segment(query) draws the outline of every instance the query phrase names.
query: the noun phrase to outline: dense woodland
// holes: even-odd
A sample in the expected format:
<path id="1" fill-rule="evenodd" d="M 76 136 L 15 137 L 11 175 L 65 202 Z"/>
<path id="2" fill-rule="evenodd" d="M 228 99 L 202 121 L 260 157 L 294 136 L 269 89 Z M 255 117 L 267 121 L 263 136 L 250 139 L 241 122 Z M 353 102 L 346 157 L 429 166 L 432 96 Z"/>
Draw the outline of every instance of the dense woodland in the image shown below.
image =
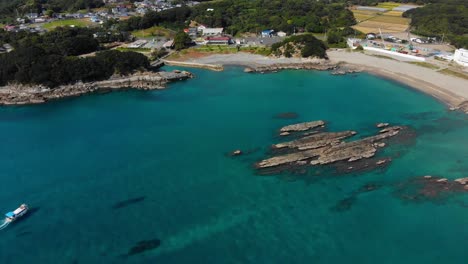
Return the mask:
<path id="1" fill-rule="evenodd" d="M 73 28 L 60 28 L 42 35 L 24 32 L 20 33 L 11 33 L 0 30 L 0 42 L 8 42 L 16 48 L 10 53 L 0 54 L 0 85 L 5 85 L 11 82 L 27 84 L 40 84 L 52 87 L 62 84 L 74 83 L 78 81 L 84 82 L 108 79 L 113 73 L 128 74 L 137 69 L 148 69 L 149 61 L 144 55 L 133 52 L 106 51 L 98 52 L 95 57 L 79 58 L 78 55 L 98 51 L 100 47 L 98 42 L 94 39 L 91 31 L 87 29 Z"/>
<path id="2" fill-rule="evenodd" d="M 443 3 L 436 3 L 425 5 L 424 7 L 411 10 L 404 13 L 404 16 L 412 19 L 411 24 L 414 33 L 425 36 L 436 37 L 449 39 L 454 46 L 468 48 L 468 0 L 444 0 Z"/>
<path id="3" fill-rule="evenodd" d="M 337 3 L 327 4 L 321 1 L 301 0 L 225 0 L 207 3 L 203 3 L 192 8 L 184 7 L 171 9 L 160 13 L 150 12 L 142 17 L 134 17 L 121 23 L 122 30 L 131 30 L 148 28 L 154 25 L 161 25 L 173 28 L 180 28 L 187 26 L 187 22 L 193 20 L 203 24 L 209 27 L 224 27 L 227 32 L 234 35 L 238 33 L 249 32 L 258 32 L 265 29 L 271 29 L 291 33 L 303 30 L 309 32 L 324 32 L 332 28 L 350 26 L 356 23 L 352 13 L 346 9 L 345 3 Z M 208 8 L 213 9 L 213 11 L 207 11 Z"/>
<path id="4" fill-rule="evenodd" d="M 421 5 L 431 3 L 443 3 L 447 1 L 445 0 L 390 0 L 348 0 L 347 2 L 350 4 L 359 5 L 374 6 L 378 4 L 378 3 L 387 2 L 394 2 L 406 4 L 416 4 Z M 337 0 L 334 2 L 345 2 L 344 0 Z"/>

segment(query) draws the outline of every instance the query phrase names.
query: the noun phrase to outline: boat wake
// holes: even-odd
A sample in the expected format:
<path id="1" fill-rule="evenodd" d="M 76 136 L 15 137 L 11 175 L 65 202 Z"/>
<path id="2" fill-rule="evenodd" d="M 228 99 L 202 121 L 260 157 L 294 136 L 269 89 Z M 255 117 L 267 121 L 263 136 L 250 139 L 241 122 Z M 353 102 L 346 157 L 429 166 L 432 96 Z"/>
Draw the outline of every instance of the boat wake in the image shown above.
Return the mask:
<path id="1" fill-rule="evenodd" d="M 3 222 L 0 222 L 0 230 L 1 230 L 7 227 L 7 226 L 12 222 L 8 221 L 3 220 Z"/>

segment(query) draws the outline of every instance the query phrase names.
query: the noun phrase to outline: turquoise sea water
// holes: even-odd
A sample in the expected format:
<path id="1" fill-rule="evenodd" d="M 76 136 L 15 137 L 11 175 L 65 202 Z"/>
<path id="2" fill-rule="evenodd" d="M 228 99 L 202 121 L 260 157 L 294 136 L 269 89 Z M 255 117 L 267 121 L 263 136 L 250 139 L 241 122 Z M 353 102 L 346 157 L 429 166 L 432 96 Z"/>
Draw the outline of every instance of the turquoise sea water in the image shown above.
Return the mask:
<path id="1" fill-rule="evenodd" d="M 0 108 L 0 213 L 14 209 L 24 201 L 36 209 L 26 217 L 0 231 L 0 263 L 370 263 L 466 263 L 468 231 L 468 195 L 458 195 L 448 200 L 412 203 L 402 200 L 394 194 L 394 185 L 409 178 L 429 174 L 453 178 L 468 177 L 468 119 L 462 114 L 447 111 L 445 106 L 432 98 L 395 83 L 366 74 L 333 76 L 327 72 L 287 71 L 274 74 L 246 74 L 238 67 L 219 73 L 193 69 L 197 79 L 171 84 L 168 90 L 149 92 L 132 91 L 90 96 L 35 106 Z M 386 170 L 350 175 L 315 174 L 270 176 L 257 176 L 251 164 L 265 156 L 269 145 L 279 141 L 276 129 L 287 124 L 318 119 L 326 120 L 330 131 L 353 129 L 363 134 L 376 133 L 375 123 L 380 122 L 411 126 L 417 133 L 416 141 L 410 144 L 390 146 L 385 152 L 396 157 Z M 333 210 L 337 203 L 368 183 L 380 184 L 383 188 L 357 195 L 347 210 Z M 126 255 L 139 241 L 161 239 L 161 247 L 136 255 Z M 225 154 L 236 149 L 255 151 L 248 155 L 232 158 Z M 273 117 L 284 112 L 295 112 L 300 116 L 292 121 Z M 130 198 L 135 201 L 118 204 Z"/>

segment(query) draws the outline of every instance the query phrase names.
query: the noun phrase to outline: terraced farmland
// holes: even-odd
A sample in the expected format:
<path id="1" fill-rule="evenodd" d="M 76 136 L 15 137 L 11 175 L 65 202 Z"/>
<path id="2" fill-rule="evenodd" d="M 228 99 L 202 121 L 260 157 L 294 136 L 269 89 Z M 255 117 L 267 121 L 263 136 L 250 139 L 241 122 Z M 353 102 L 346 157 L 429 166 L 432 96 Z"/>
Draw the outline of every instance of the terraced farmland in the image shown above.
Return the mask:
<path id="1" fill-rule="evenodd" d="M 408 28 L 410 23 L 410 19 L 402 17 L 403 12 L 399 11 L 393 11 L 393 9 L 398 7 L 401 5 L 399 3 L 389 2 L 379 3 L 378 8 L 383 8 L 389 10 L 384 12 L 380 12 L 375 10 L 359 10 L 356 8 L 351 9 L 358 23 L 357 25 L 352 28 L 360 31 L 364 33 L 379 32 L 379 28 L 383 33 L 393 33 L 406 31 Z"/>

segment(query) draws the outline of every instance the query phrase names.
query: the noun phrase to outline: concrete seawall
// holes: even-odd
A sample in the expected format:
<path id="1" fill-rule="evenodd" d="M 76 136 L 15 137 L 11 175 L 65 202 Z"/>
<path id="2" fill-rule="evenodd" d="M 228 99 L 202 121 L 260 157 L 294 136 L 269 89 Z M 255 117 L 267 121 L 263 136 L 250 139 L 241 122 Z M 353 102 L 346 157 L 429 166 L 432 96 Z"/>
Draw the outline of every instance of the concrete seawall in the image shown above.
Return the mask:
<path id="1" fill-rule="evenodd" d="M 224 69 L 224 67 L 222 65 L 218 64 L 206 64 L 202 63 L 186 62 L 177 61 L 167 60 L 163 60 L 165 64 L 165 65 L 174 66 L 188 67 L 195 68 L 199 68 L 211 70 L 216 71 L 223 71 Z"/>

